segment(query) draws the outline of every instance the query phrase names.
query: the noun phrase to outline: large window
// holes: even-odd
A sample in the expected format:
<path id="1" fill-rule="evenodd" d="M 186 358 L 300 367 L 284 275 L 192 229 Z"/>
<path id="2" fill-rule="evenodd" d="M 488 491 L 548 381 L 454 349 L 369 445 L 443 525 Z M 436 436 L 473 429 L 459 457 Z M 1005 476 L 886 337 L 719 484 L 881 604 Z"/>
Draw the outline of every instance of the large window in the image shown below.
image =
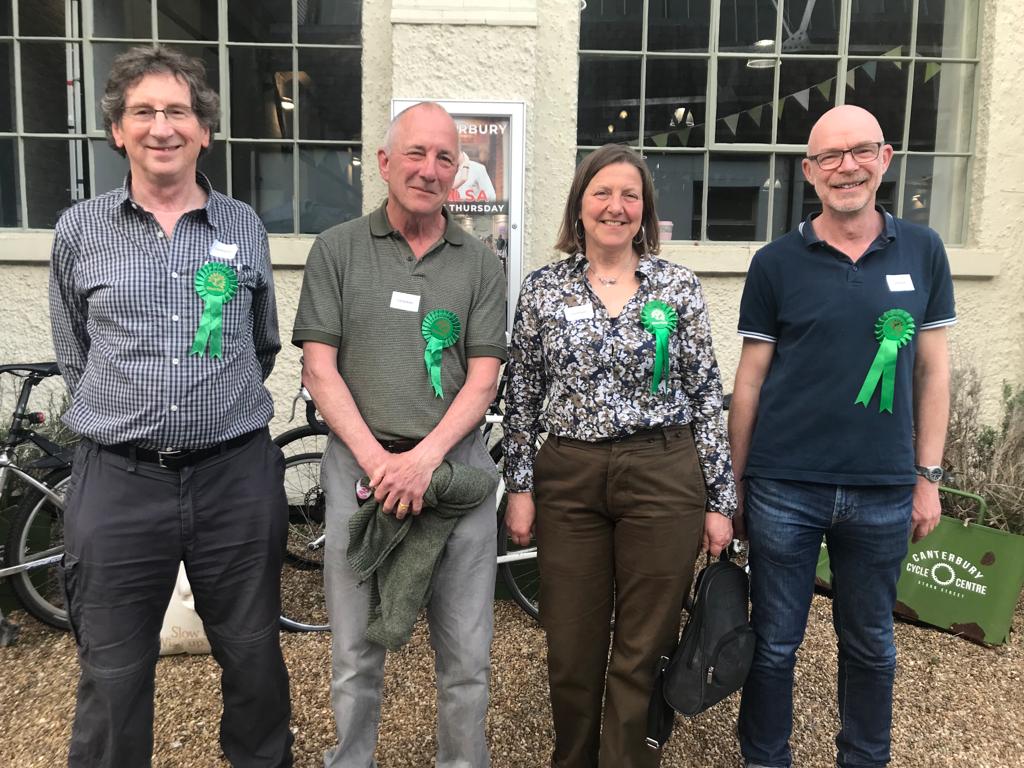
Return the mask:
<path id="1" fill-rule="evenodd" d="M 607 142 L 629 143 L 643 152 L 654 174 L 664 234 L 678 240 L 767 241 L 789 230 L 818 205 L 813 189 L 804 181 L 800 165 L 810 127 L 828 108 L 842 103 L 861 105 L 878 116 L 885 138 L 897 151 L 879 192 L 879 201 L 895 214 L 931 225 L 950 243 L 964 242 L 978 56 L 978 0 L 586 0 L 581 11 L 578 119 L 579 156 Z"/>
<path id="2" fill-rule="evenodd" d="M 0 0 L 0 80 L 5 95 L 0 98 L 0 227 L 52 228 L 60 212 L 74 201 L 98 194 L 122 183 L 128 162 L 106 144 L 98 105 L 113 58 L 132 46 L 160 41 L 206 61 L 208 78 L 221 95 L 221 123 L 211 152 L 199 161 L 215 188 L 253 205 L 271 233 L 314 233 L 361 213 L 361 0 Z"/>

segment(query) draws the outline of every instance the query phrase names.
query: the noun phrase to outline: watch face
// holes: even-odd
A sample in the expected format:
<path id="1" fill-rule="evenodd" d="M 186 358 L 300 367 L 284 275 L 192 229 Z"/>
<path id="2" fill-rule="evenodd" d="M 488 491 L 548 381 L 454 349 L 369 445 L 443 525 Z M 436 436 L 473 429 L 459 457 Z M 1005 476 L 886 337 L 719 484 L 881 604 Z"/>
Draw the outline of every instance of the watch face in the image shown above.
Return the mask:
<path id="1" fill-rule="evenodd" d="M 930 467 L 918 466 L 920 467 L 914 467 L 918 474 L 932 482 L 938 482 L 942 480 L 944 472 L 940 466 Z"/>

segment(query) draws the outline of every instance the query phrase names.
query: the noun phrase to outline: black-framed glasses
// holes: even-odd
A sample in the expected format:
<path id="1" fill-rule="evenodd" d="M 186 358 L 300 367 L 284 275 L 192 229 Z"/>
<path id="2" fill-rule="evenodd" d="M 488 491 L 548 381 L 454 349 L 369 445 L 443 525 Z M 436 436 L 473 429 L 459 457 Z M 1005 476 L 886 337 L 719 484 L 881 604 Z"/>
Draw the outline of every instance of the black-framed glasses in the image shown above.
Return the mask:
<path id="1" fill-rule="evenodd" d="M 874 161 L 879 155 L 883 142 L 871 142 L 858 145 L 846 150 L 829 150 L 813 155 L 808 155 L 807 159 L 812 160 L 823 170 L 834 170 L 840 167 L 846 154 L 850 154 L 858 164 L 865 164 Z"/>
<path id="2" fill-rule="evenodd" d="M 165 119 L 173 123 L 182 123 L 191 119 L 194 114 L 193 110 L 189 107 L 181 105 L 174 105 L 159 109 L 148 106 L 138 106 L 126 107 L 124 112 L 127 117 L 136 122 L 145 123 L 154 122 L 157 113 L 163 113 Z"/>

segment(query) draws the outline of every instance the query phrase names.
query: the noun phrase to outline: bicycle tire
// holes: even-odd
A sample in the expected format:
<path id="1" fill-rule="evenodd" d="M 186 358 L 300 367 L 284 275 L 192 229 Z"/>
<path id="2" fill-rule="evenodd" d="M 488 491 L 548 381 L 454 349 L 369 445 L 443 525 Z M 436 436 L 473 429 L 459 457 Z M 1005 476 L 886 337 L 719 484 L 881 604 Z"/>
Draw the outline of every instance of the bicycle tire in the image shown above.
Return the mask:
<path id="1" fill-rule="evenodd" d="M 9 567 L 21 565 L 40 557 L 63 552 L 63 508 L 58 506 L 37 488 L 29 487 L 16 508 L 5 546 L 5 564 Z M 18 599 L 27 612 L 44 623 L 62 630 L 70 630 L 60 572 L 60 562 L 52 565 L 18 573 L 10 577 L 12 586 Z M 44 481 L 54 492 L 63 497 L 70 482 L 71 468 L 63 468 L 48 475 Z"/>
<path id="2" fill-rule="evenodd" d="M 320 463 L 323 455 L 315 452 L 292 455 L 285 460 L 284 484 L 288 507 L 288 536 L 281 578 L 281 627 L 293 631 L 308 632 L 329 630 L 323 581 L 323 546 L 310 550 L 309 545 L 319 540 L 325 534 L 325 497 L 320 482 Z"/>
<path id="3" fill-rule="evenodd" d="M 526 559 L 500 563 L 499 569 L 503 582 L 514 600 L 527 615 L 534 619 L 539 619 L 539 593 L 540 577 L 536 554 L 536 540 L 531 536 L 531 542 L 525 547 L 514 544 L 510 539 L 504 521 L 508 500 L 503 477 L 500 477 L 497 491 L 498 531 L 497 552 L 499 557 L 518 554 L 528 555 Z M 503 455 L 501 443 L 497 443 L 490 450 L 491 457 L 500 471 L 503 466 Z"/>
<path id="4" fill-rule="evenodd" d="M 326 448 L 328 435 L 315 429 L 309 425 L 303 425 L 288 430 L 273 439 L 274 444 L 280 447 L 286 459 L 292 456 L 304 454 L 323 454 Z"/>

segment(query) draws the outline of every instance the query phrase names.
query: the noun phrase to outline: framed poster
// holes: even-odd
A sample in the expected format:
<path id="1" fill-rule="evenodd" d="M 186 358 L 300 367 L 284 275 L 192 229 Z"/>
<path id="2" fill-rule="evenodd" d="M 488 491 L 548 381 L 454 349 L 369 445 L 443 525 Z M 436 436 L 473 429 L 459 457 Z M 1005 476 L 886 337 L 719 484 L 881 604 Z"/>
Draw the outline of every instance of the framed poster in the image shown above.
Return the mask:
<path id="1" fill-rule="evenodd" d="M 508 291 L 507 328 L 510 332 L 523 271 L 522 235 L 523 231 L 525 144 L 525 105 L 521 102 L 459 101 L 437 100 L 455 119 L 460 139 L 459 166 L 447 206 L 462 227 L 483 241 L 499 258 L 505 271 Z M 392 118 L 423 100 L 397 99 L 392 101 Z"/>

